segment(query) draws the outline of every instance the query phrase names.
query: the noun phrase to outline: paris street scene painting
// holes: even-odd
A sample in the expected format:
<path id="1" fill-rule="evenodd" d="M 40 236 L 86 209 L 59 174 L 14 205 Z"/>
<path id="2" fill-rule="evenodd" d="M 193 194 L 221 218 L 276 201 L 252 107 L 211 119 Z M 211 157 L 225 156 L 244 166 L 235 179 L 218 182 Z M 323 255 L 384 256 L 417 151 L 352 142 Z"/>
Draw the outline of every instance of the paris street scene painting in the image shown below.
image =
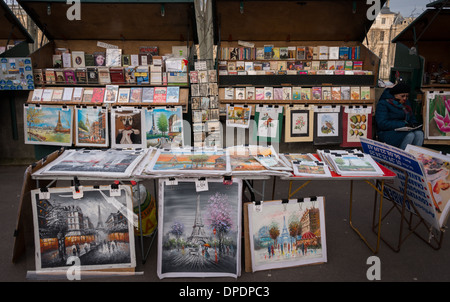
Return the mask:
<path id="1" fill-rule="evenodd" d="M 36 258 L 36 270 L 60 270 L 73 265 L 72 257 L 77 257 L 82 270 L 125 268 L 135 267 L 135 251 L 132 224 L 130 213 L 132 213 L 131 192 L 128 186 L 119 186 L 120 196 L 111 196 L 111 186 L 100 186 L 99 188 L 87 187 L 82 188 L 83 196 L 79 199 L 74 199 L 73 188 L 48 188 L 49 196 L 39 196 L 40 189 L 32 190 L 32 201 L 35 238 Z"/>
<path id="2" fill-rule="evenodd" d="M 241 209 L 241 181 L 233 180 L 233 184 L 224 184 L 222 179 L 218 180 L 208 179 L 208 190 L 197 192 L 195 180 L 178 181 L 177 185 L 166 184 L 165 180 L 160 180 L 160 209 L 158 251 L 158 278 L 173 277 L 238 277 L 240 273 L 240 242 L 241 234 L 240 217 Z"/>

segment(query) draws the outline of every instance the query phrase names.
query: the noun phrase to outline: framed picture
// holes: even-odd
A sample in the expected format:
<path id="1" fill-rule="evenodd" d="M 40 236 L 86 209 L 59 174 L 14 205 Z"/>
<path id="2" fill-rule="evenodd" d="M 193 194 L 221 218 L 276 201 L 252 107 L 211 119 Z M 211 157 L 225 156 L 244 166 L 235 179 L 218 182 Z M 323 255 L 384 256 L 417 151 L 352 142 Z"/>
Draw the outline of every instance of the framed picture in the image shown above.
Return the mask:
<path id="1" fill-rule="evenodd" d="M 315 145 L 338 144 L 342 143 L 342 119 L 341 106 L 336 106 L 316 106 L 314 110 L 314 126 L 313 141 Z"/>
<path id="2" fill-rule="evenodd" d="M 273 105 L 256 105 L 254 119 L 256 123 L 256 126 L 253 132 L 254 139 L 260 141 L 275 142 L 279 142 L 281 137 L 282 126 L 283 116 L 283 106 Z"/>
<path id="3" fill-rule="evenodd" d="M 24 128 L 25 144 L 48 145 L 71 146 L 73 141 L 72 140 L 73 110 L 71 106 L 55 106 L 37 105 L 24 104 Z"/>
<path id="4" fill-rule="evenodd" d="M 109 147 L 109 137 L 108 114 L 107 108 L 101 107 L 81 107 L 77 106 L 75 109 L 75 121 L 76 125 L 75 146 Z"/>
<path id="5" fill-rule="evenodd" d="M 298 105 L 294 106 L 285 106 L 286 113 L 285 126 L 285 142 L 304 142 L 313 140 L 314 116 L 314 105 Z"/>
<path id="6" fill-rule="evenodd" d="M 342 121 L 342 128 L 343 136 L 341 146 L 344 147 L 361 147 L 360 138 L 362 137 L 372 139 L 372 106 L 358 106 L 343 106 Z"/>
<path id="7" fill-rule="evenodd" d="M 250 272 L 327 262 L 324 196 L 282 201 L 265 201 L 260 204 L 248 203 L 244 204 L 244 216 L 246 228 L 245 233 L 245 269 Z"/>
<path id="8" fill-rule="evenodd" d="M 144 110 L 140 108 L 135 108 L 113 107 L 111 110 L 111 148 L 146 148 L 146 142 L 144 124 L 145 126 L 145 120 Z"/>
<path id="9" fill-rule="evenodd" d="M 102 186 L 94 187 L 84 186 L 78 188 L 81 194 L 75 192 L 75 187 L 59 188 L 48 188 L 48 192 L 42 193 L 40 188 L 31 191 L 34 228 L 36 271 L 46 271 L 67 269 L 75 263 L 79 263 L 80 270 L 96 270 L 133 269 L 136 265 L 133 226 L 133 215 L 131 186 L 119 185 L 116 193 L 112 194 L 111 186 Z"/>
<path id="10" fill-rule="evenodd" d="M 425 133 L 425 138 L 428 139 L 446 140 L 450 139 L 450 125 L 449 127 L 450 119 L 450 90 L 442 90 L 436 91 L 429 90 L 425 92 L 425 96 L 426 112 L 424 117 Z"/>
<path id="11" fill-rule="evenodd" d="M 173 107 L 157 107 L 150 109 L 144 109 L 145 115 L 145 129 L 144 127 L 146 142 L 146 147 L 169 148 L 180 148 L 184 147 L 183 136 L 183 125 L 182 106 L 175 106 Z"/>
<path id="12" fill-rule="evenodd" d="M 159 278 L 174 277 L 240 277 L 241 269 L 241 216 L 242 180 L 233 179 L 232 184 L 224 184 L 223 179 L 206 179 L 208 190 L 200 189 L 197 184 L 197 180 L 192 178 L 186 179 L 176 179 L 176 184 L 160 178 L 159 185 L 158 254 L 157 273 Z"/>

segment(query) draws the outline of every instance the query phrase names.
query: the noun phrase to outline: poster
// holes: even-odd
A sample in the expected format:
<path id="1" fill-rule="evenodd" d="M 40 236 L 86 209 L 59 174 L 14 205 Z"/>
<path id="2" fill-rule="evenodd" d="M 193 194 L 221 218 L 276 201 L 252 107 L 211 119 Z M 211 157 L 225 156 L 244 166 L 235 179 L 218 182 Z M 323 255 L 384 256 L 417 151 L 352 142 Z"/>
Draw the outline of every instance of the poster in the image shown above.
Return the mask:
<path id="1" fill-rule="evenodd" d="M 100 107 L 83 107 L 77 106 L 75 109 L 75 123 L 76 127 L 75 144 L 77 146 L 105 147 L 109 147 L 109 133 L 108 112 L 106 108 Z"/>
<path id="2" fill-rule="evenodd" d="M 179 148 L 184 146 L 183 137 L 183 123 L 182 106 L 175 106 L 173 107 L 157 107 L 149 109 L 144 109 L 145 113 L 145 129 L 146 147 L 165 148 Z"/>
<path id="3" fill-rule="evenodd" d="M 450 115 L 450 91 L 444 91 L 426 91 L 425 95 L 425 99 L 426 113 L 424 117 L 425 131 L 425 139 L 432 139 L 445 140 L 450 139 Z"/>
<path id="4" fill-rule="evenodd" d="M 113 107 L 111 110 L 111 148 L 146 148 L 145 131 L 145 120 L 144 109 L 138 108 Z"/>

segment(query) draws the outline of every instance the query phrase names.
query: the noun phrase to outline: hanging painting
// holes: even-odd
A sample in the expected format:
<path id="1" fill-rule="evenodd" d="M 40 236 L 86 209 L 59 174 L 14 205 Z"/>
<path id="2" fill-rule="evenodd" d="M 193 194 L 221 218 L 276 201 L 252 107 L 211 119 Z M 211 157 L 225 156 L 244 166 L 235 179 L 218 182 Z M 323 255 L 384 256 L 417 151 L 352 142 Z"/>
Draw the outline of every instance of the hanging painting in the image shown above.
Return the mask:
<path id="1" fill-rule="evenodd" d="M 262 204 L 246 203 L 244 207 L 244 216 L 246 220 L 245 243 L 245 261 L 246 271 L 257 271 L 327 262 L 324 197 L 307 197 L 309 198 L 261 202 Z"/>
<path id="2" fill-rule="evenodd" d="M 145 113 L 145 129 L 146 147 L 167 148 L 180 148 L 184 146 L 183 139 L 183 121 L 182 106 L 173 106 L 171 107 L 157 107 L 150 109 L 144 109 Z"/>
<path id="3" fill-rule="evenodd" d="M 273 105 L 257 105 L 255 111 L 254 120 L 255 118 L 256 125 L 253 136 L 254 136 L 255 141 L 279 142 L 281 137 L 282 126 L 283 116 L 283 106 Z"/>
<path id="4" fill-rule="evenodd" d="M 233 105 L 227 104 L 227 113 L 226 126 L 229 127 L 234 127 L 249 128 L 249 127 L 251 116 L 252 107 L 247 105 Z"/>
<path id="5" fill-rule="evenodd" d="M 133 269 L 136 265 L 133 226 L 135 220 L 132 208 L 131 191 L 130 187 L 119 185 L 117 189 L 112 190 L 111 186 L 87 187 L 78 187 L 80 193 L 75 193 L 75 187 L 59 188 L 48 188 L 45 193 L 39 189 L 31 190 L 34 228 L 36 270 L 59 270 L 71 268 L 74 263 L 78 263 L 81 270 L 96 270 Z"/>
<path id="6" fill-rule="evenodd" d="M 450 139 L 450 91 L 446 90 L 440 90 L 438 91 L 426 91 L 425 95 L 426 109 L 426 115 L 424 116 L 425 132 L 425 139 L 431 139 L 446 140 Z"/>
<path id="7" fill-rule="evenodd" d="M 285 134 L 285 142 L 304 142 L 313 140 L 313 130 L 314 126 L 313 122 L 314 118 L 314 105 L 290 105 L 286 107 Z"/>
<path id="8" fill-rule="evenodd" d="M 70 146 L 72 145 L 72 134 L 73 112 L 71 106 L 56 106 L 34 105 L 24 104 L 24 128 L 25 144 L 49 145 Z"/>
<path id="9" fill-rule="evenodd" d="M 78 106 L 75 109 L 75 120 L 76 126 L 75 145 L 78 146 L 104 147 L 108 147 L 109 143 L 108 110 L 104 107 L 86 106 L 82 107 Z"/>
<path id="10" fill-rule="evenodd" d="M 333 106 L 316 106 L 314 116 L 315 114 L 314 123 L 315 123 L 314 130 L 313 140 L 315 145 L 338 144 L 342 143 L 342 121 L 341 106 L 331 105 Z"/>
<path id="11" fill-rule="evenodd" d="M 242 184 L 241 180 L 233 179 L 232 184 L 225 184 L 222 179 L 207 179 L 207 190 L 199 189 L 196 179 L 175 179 L 176 183 L 160 179 L 159 184 L 159 202 L 158 245 L 158 254 L 157 273 L 159 278 L 172 277 L 236 277 L 240 276 L 241 226 L 241 204 Z"/>
<path id="12" fill-rule="evenodd" d="M 343 137 L 341 147 L 361 147 L 360 138 L 362 137 L 372 139 L 372 106 L 343 106 L 343 114 L 342 127 Z"/>
<path id="13" fill-rule="evenodd" d="M 144 123 L 145 116 L 143 109 L 137 108 L 113 107 L 111 110 L 111 148 L 145 148 L 146 146 Z"/>

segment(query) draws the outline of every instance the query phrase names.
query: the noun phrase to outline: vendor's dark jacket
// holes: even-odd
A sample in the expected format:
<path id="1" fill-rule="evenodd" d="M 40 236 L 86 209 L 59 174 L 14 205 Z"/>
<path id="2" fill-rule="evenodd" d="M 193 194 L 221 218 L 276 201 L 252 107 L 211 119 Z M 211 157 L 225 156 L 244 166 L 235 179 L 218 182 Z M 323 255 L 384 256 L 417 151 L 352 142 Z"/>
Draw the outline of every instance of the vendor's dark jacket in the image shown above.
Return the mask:
<path id="1" fill-rule="evenodd" d="M 386 89 L 381 96 L 376 107 L 375 117 L 377 129 L 377 136 L 379 141 L 383 142 L 396 147 L 399 147 L 404 138 L 409 132 L 405 132 L 395 131 L 394 129 L 406 126 L 408 123 L 413 124 L 418 123 L 412 111 L 410 103 L 408 99 L 404 104 L 401 104 L 390 94 L 389 89 Z"/>

